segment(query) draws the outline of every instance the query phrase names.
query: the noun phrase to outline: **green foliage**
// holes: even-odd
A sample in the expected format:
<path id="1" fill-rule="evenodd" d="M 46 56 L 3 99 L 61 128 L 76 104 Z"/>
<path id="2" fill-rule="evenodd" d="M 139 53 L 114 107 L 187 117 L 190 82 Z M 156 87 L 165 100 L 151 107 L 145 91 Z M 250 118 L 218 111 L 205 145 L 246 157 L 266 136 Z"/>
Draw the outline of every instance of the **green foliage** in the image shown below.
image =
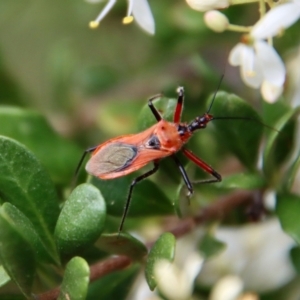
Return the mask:
<path id="1" fill-rule="evenodd" d="M 299 244 L 300 244 L 300 222 L 297 221 L 300 208 L 300 197 L 297 195 L 289 194 L 283 193 L 285 194 L 278 194 L 277 199 L 276 211 L 280 221 L 283 229 Z"/>
<path id="2" fill-rule="evenodd" d="M 9 275 L 12 280 L 16 283 L 20 290 L 25 296 L 29 296 L 33 282 L 36 268 L 36 263 L 34 250 L 31 246 L 22 232 L 19 231 L 16 225 L 10 218 L 10 216 L 6 213 L 2 206 L 0 213 L 0 241 L 1 239 L 0 248 L 0 254 L 1 260 L 6 271 Z"/>
<path id="3" fill-rule="evenodd" d="M 89 271 L 89 267 L 87 263 L 83 258 L 79 257 L 73 257 L 67 265 L 63 279 L 59 296 L 57 300 L 71 299 L 78 300 L 82 300 L 86 299 L 89 281 L 89 277 L 90 273 Z"/>
<path id="4" fill-rule="evenodd" d="M 106 208 L 104 200 L 98 189 L 91 185 L 87 184 L 82 184 L 75 188 L 74 190 L 66 201 L 58 219 L 55 230 L 55 235 L 56 243 L 61 255 L 73 255 L 81 251 L 95 242 L 103 230 L 106 216 Z"/>
<path id="5" fill-rule="evenodd" d="M 172 214 L 174 210 L 171 201 L 168 199 L 159 186 L 150 181 L 146 180 L 138 184 L 134 190 L 133 197 L 132 195 L 128 216 L 131 217 L 150 216 Z M 128 190 L 129 186 L 136 176 L 135 173 L 131 175 L 107 181 L 100 180 L 96 178 L 92 178 L 91 183 L 98 187 L 106 200 L 108 214 L 115 216 L 122 216 L 127 198 Z M 144 195 L 146 194 L 150 195 L 145 199 Z"/>
<path id="6" fill-rule="evenodd" d="M 30 150 L 34 153 L 46 168 L 50 174 L 53 181 L 58 184 L 68 184 L 73 176 L 74 163 L 81 153 L 80 149 L 54 132 L 44 117 L 38 113 L 33 111 L 15 107 L 3 106 L 0 109 L 0 134 L 14 139 L 25 145 Z"/>
<path id="7" fill-rule="evenodd" d="M 218 92 L 215 99 L 211 112 L 216 119 L 213 123 L 217 130 L 218 138 L 220 143 L 234 153 L 241 161 L 245 166 L 251 170 L 255 169 L 258 157 L 259 147 L 263 132 L 263 126 L 260 118 L 256 111 L 246 102 L 238 96 L 224 92 Z M 238 120 L 222 120 L 217 118 L 242 118 Z"/>
<path id="8" fill-rule="evenodd" d="M 136 279 L 143 269 L 150 290 L 154 290 L 157 284 L 154 274 L 154 264 L 162 258 L 172 262 L 177 254 L 182 264 L 179 269 L 184 273 L 187 258 L 192 250 L 209 261 L 230 250 L 231 246 L 217 240 L 206 227 L 198 234 L 195 221 L 210 221 L 211 211 L 202 208 L 211 204 L 216 205 L 214 218 L 226 225 L 228 230 L 238 230 L 248 226 L 244 222 L 247 212 L 256 200 L 261 204 L 270 190 L 276 197 L 276 210 L 262 210 L 266 218 L 278 218 L 283 231 L 290 235 L 298 246 L 291 248 L 290 259 L 299 275 L 300 266 L 300 221 L 299 170 L 300 162 L 298 117 L 299 107 L 293 108 L 291 87 L 296 76 L 289 74 L 284 96 L 272 105 L 258 99 L 258 93 L 240 84 L 231 70 L 226 70 L 221 89 L 229 92 L 218 91 L 210 112 L 215 118 L 205 129 L 197 131 L 186 146 L 223 176 L 221 183 L 194 186 L 194 195 L 188 200 L 186 187 L 174 162 L 167 158 L 160 162 L 160 170 L 135 186 L 123 232 L 117 232 L 128 195 L 129 186 L 135 178 L 153 167 L 152 163 L 141 170 L 120 178 L 109 180 L 79 176 L 78 186 L 71 186 L 74 171 L 84 149 L 119 135 L 137 133 L 158 123 L 149 108 L 147 100 L 153 95 L 159 93 L 153 104 L 165 119 L 172 121 L 177 99 L 176 87 L 183 86 L 186 92 L 182 121 L 187 123 L 206 112 L 210 105 L 220 77 L 227 63 L 228 45 L 236 43 L 236 36 L 228 34 L 216 35 L 206 27 L 200 13 L 189 8 L 185 1 L 149 1 L 156 24 L 156 35 L 152 37 L 145 35 L 134 25 L 121 27 L 120 20 L 126 13 L 126 1 L 119 0 L 97 31 L 87 30 L 88 21 L 106 4 L 90 5 L 85 1 L 33 1 L 29 4 L 21 1 L 1 1 L 0 6 L 1 31 L 0 70 L 0 299 L 44 299 L 43 293 L 59 287 L 58 299 L 127 299 L 142 286 Z M 220 197 L 245 189 L 256 199 L 250 206 L 236 209 L 226 218 Z M 257 252 L 262 262 L 272 258 L 281 242 L 264 252 L 254 249 L 256 238 L 246 236 L 245 261 L 254 262 L 253 255 Z M 206 179 L 211 176 L 188 160 L 181 152 L 178 157 L 191 180 Z M 245 8 L 241 14 L 236 5 L 226 10 L 226 15 L 237 23 L 253 21 L 253 15 Z M 281 38 L 280 52 L 289 55 L 292 46 L 298 45 L 299 22 L 292 28 L 295 39 Z M 206 299 L 211 290 L 209 284 L 204 286 L 192 278 L 193 286 L 190 298 Z M 288 277 L 285 289 L 279 283 L 270 293 L 272 300 L 286 299 L 293 280 Z M 191 231 L 191 235 L 184 242 L 183 249 L 175 253 L 176 238 Z M 108 258 L 125 257 L 131 260 L 120 266 L 114 261 L 106 264 Z M 246 291 L 253 290 L 251 279 L 241 271 Z M 213 269 L 211 276 L 217 282 L 219 272 L 225 274 L 224 270 Z M 232 266 L 239 259 L 237 255 L 229 259 Z M 196 217 L 192 220 L 180 220 L 182 216 Z M 269 299 L 258 291 L 260 299 Z M 270 234 L 266 240 L 278 239 Z M 96 280 L 90 283 L 90 274 Z"/>

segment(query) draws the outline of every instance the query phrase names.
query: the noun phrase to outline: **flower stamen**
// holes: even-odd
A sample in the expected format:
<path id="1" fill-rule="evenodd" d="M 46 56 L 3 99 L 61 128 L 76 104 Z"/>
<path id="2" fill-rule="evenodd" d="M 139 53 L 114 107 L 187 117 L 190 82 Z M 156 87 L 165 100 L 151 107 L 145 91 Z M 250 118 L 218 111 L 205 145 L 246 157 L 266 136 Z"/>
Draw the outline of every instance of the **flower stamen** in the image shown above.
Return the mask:
<path id="1" fill-rule="evenodd" d="M 123 18 L 122 23 L 125 24 L 129 24 L 134 20 L 134 16 L 133 18 L 132 14 L 134 2 L 134 0 L 128 0 L 128 6 L 127 13 L 126 17 Z"/>
<path id="2" fill-rule="evenodd" d="M 100 22 L 105 17 L 115 4 L 116 2 L 116 0 L 109 0 L 108 2 L 100 13 L 95 20 L 90 22 L 89 25 L 90 28 L 94 29 L 98 27 Z"/>

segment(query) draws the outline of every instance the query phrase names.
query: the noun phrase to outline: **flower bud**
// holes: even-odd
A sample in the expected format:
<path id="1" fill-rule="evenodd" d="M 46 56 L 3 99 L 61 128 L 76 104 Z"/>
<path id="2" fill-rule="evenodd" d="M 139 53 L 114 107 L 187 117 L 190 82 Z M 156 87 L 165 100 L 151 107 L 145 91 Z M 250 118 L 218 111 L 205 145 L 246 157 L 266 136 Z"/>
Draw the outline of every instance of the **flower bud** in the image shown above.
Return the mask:
<path id="1" fill-rule="evenodd" d="M 223 14 L 221 12 L 214 10 L 213 10 L 206 12 L 204 15 L 204 21 L 207 26 L 207 27 L 216 32 L 222 32 L 226 30 L 228 28 L 229 22 L 228 18 Z"/>

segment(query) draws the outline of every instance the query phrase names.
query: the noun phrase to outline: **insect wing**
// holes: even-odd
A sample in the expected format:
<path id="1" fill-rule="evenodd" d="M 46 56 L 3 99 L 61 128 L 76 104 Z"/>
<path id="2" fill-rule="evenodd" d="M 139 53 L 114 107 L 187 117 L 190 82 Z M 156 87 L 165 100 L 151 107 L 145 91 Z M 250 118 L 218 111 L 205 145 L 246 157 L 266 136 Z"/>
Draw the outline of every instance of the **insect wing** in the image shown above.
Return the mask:
<path id="1" fill-rule="evenodd" d="M 106 143 L 96 149 L 93 155 L 86 165 L 86 171 L 91 174 L 95 176 L 102 177 L 103 175 L 121 171 L 125 169 L 129 166 L 137 155 L 139 149 L 134 145 L 118 142 L 112 142 L 110 143 Z"/>

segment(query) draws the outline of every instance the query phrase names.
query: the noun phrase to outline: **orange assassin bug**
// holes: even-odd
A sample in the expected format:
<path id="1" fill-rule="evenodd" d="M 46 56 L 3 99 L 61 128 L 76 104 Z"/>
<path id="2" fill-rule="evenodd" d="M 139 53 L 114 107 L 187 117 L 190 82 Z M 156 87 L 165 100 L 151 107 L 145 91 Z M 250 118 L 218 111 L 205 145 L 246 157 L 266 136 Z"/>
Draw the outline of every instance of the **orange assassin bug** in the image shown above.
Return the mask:
<path id="1" fill-rule="evenodd" d="M 158 170 L 160 159 L 170 156 L 178 167 L 188 191 L 188 196 L 193 195 L 193 186 L 183 166 L 175 154 L 181 150 L 185 156 L 199 167 L 214 177 L 206 180 L 197 181 L 197 183 L 207 183 L 220 182 L 222 179 L 221 175 L 205 162 L 194 154 L 184 146 L 196 130 L 204 129 L 210 121 L 218 119 L 249 119 L 241 117 L 213 117 L 210 112 L 217 93 L 215 93 L 211 103 L 207 111 L 202 116 L 198 116 L 190 122 L 181 122 L 181 114 L 183 109 L 184 95 L 184 90 L 182 86 L 177 89 L 178 96 L 172 122 L 164 120 L 152 102 L 160 96 L 154 96 L 148 100 L 148 105 L 155 118 L 157 123 L 144 131 L 136 134 L 125 135 L 113 138 L 97 146 L 86 149 L 83 154 L 76 170 L 76 175 L 85 157 L 89 153 L 93 153 L 86 165 L 86 171 L 90 174 L 104 180 L 118 178 L 126 175 L 138 170 L 152 161 L 154 165 L 152 169 L 134 179 L 131 184 L 129 190 L 123 214 L 119 228 L 119 232 L 121 232 L 127 215 L 134 187 L 139 182 L 153 174 Z"/>

